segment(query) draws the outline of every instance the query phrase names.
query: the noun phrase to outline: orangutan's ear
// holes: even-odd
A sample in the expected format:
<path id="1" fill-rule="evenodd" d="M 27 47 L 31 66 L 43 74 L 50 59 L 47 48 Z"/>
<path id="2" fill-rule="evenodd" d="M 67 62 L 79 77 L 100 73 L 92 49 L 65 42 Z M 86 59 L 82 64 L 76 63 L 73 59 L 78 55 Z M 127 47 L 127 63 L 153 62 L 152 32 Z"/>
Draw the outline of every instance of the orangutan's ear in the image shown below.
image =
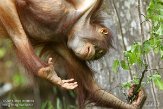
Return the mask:
<path id="1" fill-rule="evenodd" d="M 106 28 L 100 28 L 99 32 L 103 35 L 108 35 L 109 33 L 108 29 Z"/>

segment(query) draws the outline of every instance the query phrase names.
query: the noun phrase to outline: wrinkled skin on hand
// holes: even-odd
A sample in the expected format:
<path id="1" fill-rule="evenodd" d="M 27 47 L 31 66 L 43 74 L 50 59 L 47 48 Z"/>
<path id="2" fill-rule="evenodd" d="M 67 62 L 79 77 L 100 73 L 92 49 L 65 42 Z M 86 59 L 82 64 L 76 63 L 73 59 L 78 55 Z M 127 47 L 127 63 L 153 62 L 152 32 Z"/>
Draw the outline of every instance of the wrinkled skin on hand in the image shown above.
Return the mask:
<path id="1" fill-rule="evenodd" d="M 52 62 L 52 58 L 49 58 L 48 62 L 48 66 L 44 68 L 41 68 L 38 72 L 39 76 L 48 80 L 52 83 L 57 85 L 61 87 L 62 88 L 71 90 L 76 88 L 78 86 L 77 82 L 74 82 L 74 79 L 63 80 L 59 77 L 58 76 L 54 69 L 53 63 Z"/>
<path id="2" fill-rule="evenodd" d="M 137 87 L 137 85 L 133 84 L 129 90 L 128 93 L 128 98 L 133 99 L 130 97 L 134 97 L 134 98 L 131 104 L 137 108 L 135 109 L 142 109 L 142 107 L 147 97 L 146 93 L 144 89 L 145 88 L 140 88 L 136 95 L 134 95 L 135 90 Z"/>

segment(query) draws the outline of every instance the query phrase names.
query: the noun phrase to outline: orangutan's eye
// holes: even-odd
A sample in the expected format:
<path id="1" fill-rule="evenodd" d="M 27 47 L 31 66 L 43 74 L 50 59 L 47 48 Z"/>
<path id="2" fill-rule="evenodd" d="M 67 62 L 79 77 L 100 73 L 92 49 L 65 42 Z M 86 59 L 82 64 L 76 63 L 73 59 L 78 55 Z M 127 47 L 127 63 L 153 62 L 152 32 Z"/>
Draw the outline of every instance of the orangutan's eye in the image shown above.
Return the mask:
<path id="1" fill-rule="evenodd" d="M 104 35 L 108 35 L 109 32 L 107 28 L 102 28 L 101 30 L 100 28 L 100 33 Z"/>
<path id="2" fill-rule="evenodd" d="M 97 53 L 102 54 L 104 53 L 104 50 L 101 50 Z"/>

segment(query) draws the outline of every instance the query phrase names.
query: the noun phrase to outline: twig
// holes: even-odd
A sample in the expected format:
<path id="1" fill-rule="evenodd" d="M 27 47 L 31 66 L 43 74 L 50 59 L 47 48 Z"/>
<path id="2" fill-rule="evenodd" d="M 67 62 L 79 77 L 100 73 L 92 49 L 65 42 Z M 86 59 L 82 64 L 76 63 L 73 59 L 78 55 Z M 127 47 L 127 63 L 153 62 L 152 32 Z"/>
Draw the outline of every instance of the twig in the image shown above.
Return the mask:
<path id="1" fill-rule="evenodd" d="M 145 65 L 145 68 L 143 72 L 142 71 L 142 75 L 140 79 L 139 83 L 134 92 L 135 95 L 141 86 L 142 81 L 145 75 L 145 74 L 148 70 L 147 71 L 148 65 Z"/>
<path id="2" fill-rule="evenodd" d="M 152 69 L 148 69 L 146 70 L 150 71 L 157 70 L 155 71 L 159 70 L 163 69 L 163 68 L 154 68 Z"/>
<path id="3" fill-rule="evenodd" d="M 140 79 L 138 84 L 133 92 L 133 95 L 132 96 L 128 98 L 129 103 L 130 103 L 134 102 L 132 101 L 135 100 L 137 94 L 140 88 L 145 75 L 145 74 L 148 70 L 146 69 L 148 69 L 148 65 L 145 65 L 145 69 L 143 70 L 142 75 Z"/>

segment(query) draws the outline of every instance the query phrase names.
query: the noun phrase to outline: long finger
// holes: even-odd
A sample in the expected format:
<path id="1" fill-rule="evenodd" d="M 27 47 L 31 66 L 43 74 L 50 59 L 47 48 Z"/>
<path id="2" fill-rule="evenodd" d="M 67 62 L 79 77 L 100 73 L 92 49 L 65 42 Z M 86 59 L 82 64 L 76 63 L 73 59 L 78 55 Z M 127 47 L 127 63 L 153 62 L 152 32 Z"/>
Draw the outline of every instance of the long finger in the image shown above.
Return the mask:
<path id="1" fill-rule="evenodd" d="M 49 65 L 54 64 L 52 62 L 52 58 L 49 58 L 48 60 L 48 64 L 51 64 Z"/>
<path id="2" fill-rule="evenodd" d="M 63 83 L 68 83 L 74 81 L 74 79 L 70 79 L 66 80 L 62 80 Z"/>
<path id="3" fill-rule="evenodd" d="M 65 83 L 61 86 L 64 88 L 68 88 L 66 89 L 70 88 L 68 89 L 72 88 L 76 88 L 78 86 L 77 82 L 73 82 L 75 83 Z"/>
<path id="4" fill-rule="evenodd" d="M 78 85 L 77 82 L 73 82 L 75 83 L 64 83 L 63 86 L 73 86 Z"/>
<path id="5" fill-rule="evenodd" d="M 66 86 L 63 88 L 67 89 L 71 89 L 69 90 L 75 89 L 78 85 L 77 84 L 75 85 Z"/>

